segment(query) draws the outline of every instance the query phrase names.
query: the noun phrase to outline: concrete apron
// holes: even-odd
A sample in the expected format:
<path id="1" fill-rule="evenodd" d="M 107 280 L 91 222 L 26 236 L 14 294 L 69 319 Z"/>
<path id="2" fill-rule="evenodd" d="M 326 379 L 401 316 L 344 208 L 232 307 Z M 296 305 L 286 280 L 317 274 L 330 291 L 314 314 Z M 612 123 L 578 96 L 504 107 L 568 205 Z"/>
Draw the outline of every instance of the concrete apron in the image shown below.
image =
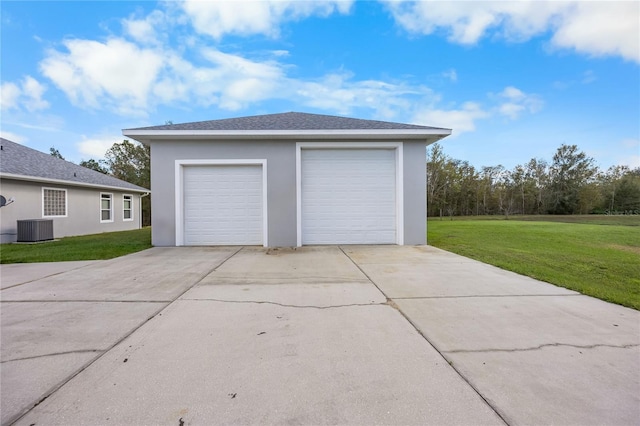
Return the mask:
<path id="1" fill-rule="evenodd" d="M 245 248 L 190 248 L 156 249 L 71 272 L 2 291 L 2 424 L 8 424 L 46 395 L 52 394 L 19 420 L 17 424 L 207 424 L 211 423 L 384 424 L 589 424 L 640 424 L 640 313 L 507 272 L 429 247 L 307 247 L 296 250 Z M 50 320 L 34 321 L 38 309 Z M 65 376 L 48 377 L 62 367 Z M 30 386 L 45 381 L 36 393 Z M 10 377 L 10 393 L 4 376 Z"/>
<path id="2" fill-rule="evenodd" d="M 575 292 L 527 278 L 431 247 L 349 247 L 344 250 L 450 363 L 491 405 L 508 424 L 640 425 L 640 312 L 581 295 Z"/>
<path id="3" fill-rule="evenodd" d="M 16 424 L 254 424 L 277 423 L 318 424 L 503 424 L 498 416 L 386 299 L 349 258 L 338 247 L 311 247 L 298 250 L 271 250 L 247 247 L 235 254 L 227 249 L 158 249 L 105 263 L 3 291 L 3 304 L 36 303 L 49 314 L 47 303 L 55 304 L 68 315 L 53 316 L 46 328 L 51 333 L 43 343 L 39 325 L 26 313 L 14 322 L 7 322 L 7 367 L 17 366 L 32 359 L 41 360 L 41 365 L 8 369 L 12 388 L 25 395 L 19 408 L 2 420 L 8 424 L 58 386 L 57 390 L 18 420 Z M 135 321 L 125 324 L 121 312 L 113 312 L 119 330 L 105 318 L 97 319 L 68 311 L 69 305 L 82 303 L 124 306 Z M 59 365 L 52 364 L 62 352 L 67 353 L 69 369 L 63 377 L 54 377 L 37 395 L 20 385 Z M 71 359 L 81 342 L 89 342 L 92 336 L 95 342 L 86 345 L 96 351 L 88 361 Z M 71 334 L 84 333 L 73 346 L 62 337 L 69 323 L 82 323 Z M 3 414 L 17 405 L 3 389 Z M 17 334 L 28 335 L 19 346 Z M 12 310 L 6 317 L 19 316 L 19 310 Z"/>
<path id="4" fill-rule="evenodd" d="M 0 270 L 3 286 L 6 280 L 12 284 L 0 293 L 1 302 L 0 309 L 1 338 L 0 345 L 1 364 L 0 411 L 2 425 L 11 423 L 111 349 L 115 345 L 155 315 L 240 248 L 192 249 L 181 250 L 180 255 L 171 249 L 154 248 L 146 251 L 112 260 L 86 263 L 65 262 L 57 265 L 47 264 L 3 265 Z"/>

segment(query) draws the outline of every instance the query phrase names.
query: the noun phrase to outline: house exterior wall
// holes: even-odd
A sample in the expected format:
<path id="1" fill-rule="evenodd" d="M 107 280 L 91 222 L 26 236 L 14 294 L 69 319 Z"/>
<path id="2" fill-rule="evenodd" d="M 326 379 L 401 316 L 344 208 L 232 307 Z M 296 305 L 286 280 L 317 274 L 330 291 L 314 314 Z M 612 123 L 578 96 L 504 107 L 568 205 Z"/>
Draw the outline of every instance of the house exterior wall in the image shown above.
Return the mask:
<path id="1" fill-rule="evenodd" d="M 404 245 L 426 245 L 426 142 L 404 142 L 403 147 L 404 176 Z"/>
<path id="2" fill-rule="evenodd" d="M 54 239 L 68 236 L 83 235 L 137 229 L 141 228 L 140 205 L 140 193 L 119 190 L 87 188 L 9 179 L 3 178 L 0 183 L 0 191 L 7 199 L 13 197 L 16 201 L 0 209 L 0 229 L 1 243 L 13 242 L 17 241 L 17 221 L 32 219 L 53 219 Z M 67 217 L 43 217 L 43 188 L 60 189 L 67 189 Z M 113 194 L 112 201 L 113 207 L 112 222 L 100 222 L 100 199 L 101 193 Z M 129 221 L 123 220 L 123 198 L 124 194 L 132 196 L 133 204 L 132 208 L 133 220 Z"/>
<path id="3" fill-rule="evenodd" d="M 297 242 L 296 156 L 296 141 L 258 141 L 244 140 L 222 141 L 215 140 L 179 141 L 162 140 L 151 142 L 151 186 L 155 192 L 152 201 L 152 244 L 156 246 L 176 246 L 176 216 L 175 209 L 176 185 L 175 176 L 176 160 L 252 160 L 265 159 L 267 163 L 267 189 L 268 245 L 274 247 L 296 246 Z M 426 142 L 411 141 L 403 143 L 403 155 L 404 240 L 404 244 L 426 244 L 426 183 L 425 178 L 426 156 Z"/>
<path id="4" fill-rule="evenodd" d="M 296 246 L 296 209 L 295 142 L 240 142 L 236 141 L 228 142 L 186 141 L 174 142 L 154 142 L 151 147 L 151 187 L 155 189 L 152 201 L 152 243 L 156 246 L 176 246 L 175 207 L 175 160 L 228 159 L 267 159 L 268 241 L 270 246 Z"/>

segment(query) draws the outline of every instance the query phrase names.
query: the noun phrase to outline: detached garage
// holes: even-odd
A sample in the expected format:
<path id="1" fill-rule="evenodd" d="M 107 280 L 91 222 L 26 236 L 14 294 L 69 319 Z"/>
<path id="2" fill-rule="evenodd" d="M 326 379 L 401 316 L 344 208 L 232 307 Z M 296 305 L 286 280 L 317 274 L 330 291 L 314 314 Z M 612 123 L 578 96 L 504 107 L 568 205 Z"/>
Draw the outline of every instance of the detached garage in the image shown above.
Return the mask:
<path id="1" fill-rule="evenodd" d="M 192 245 L 237 245 L 290 246 L 333 244 L 424 244 L 426 240 L 426 146 L 450 134 L 452 130 L 425 126 L 292 112 L 285 113 L 130 129 L 125 129 L 122 134 L 151 146 L 151 183 L 153 190 L 152 243 L 157 246 Z"/>

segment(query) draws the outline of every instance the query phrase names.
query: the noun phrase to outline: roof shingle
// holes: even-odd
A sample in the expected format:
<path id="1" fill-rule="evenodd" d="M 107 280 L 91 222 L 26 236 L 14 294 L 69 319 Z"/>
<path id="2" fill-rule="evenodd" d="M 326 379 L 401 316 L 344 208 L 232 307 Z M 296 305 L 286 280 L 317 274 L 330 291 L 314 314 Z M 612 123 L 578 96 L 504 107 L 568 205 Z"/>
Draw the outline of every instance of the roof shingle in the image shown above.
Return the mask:
<path id="1" fill-rule="evenodd" d="M 1 148 L 0 153 L 0 174 L 19 175 L 37 180 L 38 178 L 64 181 L 85 186 L 121 188 L 138 192 L 148 192 L 149 190 L 133 184 L 75 164 L 52 156 L 5 139 L 0 137 Z"/>
<path id="2" fill-rule="evenodd" d="M 433 130 L 442 128 L 373 120 L 368 120 L 326 115 L 294 112 L 270 114 L 205 121 L 144 127 L 124 130 L 150 130 L 154 131 L 165 130 L 232 131 L 280 131 L 313 130 L 418 130 Z"/>

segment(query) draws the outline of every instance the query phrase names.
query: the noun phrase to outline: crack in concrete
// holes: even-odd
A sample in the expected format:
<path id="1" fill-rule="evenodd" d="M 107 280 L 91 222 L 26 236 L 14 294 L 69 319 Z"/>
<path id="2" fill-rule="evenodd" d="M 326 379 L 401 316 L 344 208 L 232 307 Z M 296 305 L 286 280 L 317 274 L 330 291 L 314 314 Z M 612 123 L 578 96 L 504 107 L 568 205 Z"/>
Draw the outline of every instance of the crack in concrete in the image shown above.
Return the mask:
<path id="1" fill-rule="evenodd" d="M 481 353 L 504 352 L 523 352 L 540 350 L 546 347 L 570 347 L 580 349 L 592 349 L 600 347 L 605 347 L 623 349 L 628 349 L 634 347 L 640 347 L 640 344 L 614 345 L 605 344 L 583 345 L 577 345 L 565 343 L 551 343 L 547 344 L 542 344 L 534 347 L 524 348 L 502 349 L 497 348 L 489 349 L 466 350 L 462 349 L 456 350 L 442 351 L 440 352 L 448 354 L 467 353 Z"/>
<path id="2" fill-rule="evenodd" d="M 323 306 L 311 305 L 299 305 L 287 304 L 269 301 L 250 301 L 228 300 L 208 298 L 186 299 L 179 299 L 185 301 L 200 301 L 204 302 L 206 301 L 226 303 L 247 304 L 267 304 L 290 308 L 315 309 L 327 309 L 348 307 L 367 306 L 389 305 L 389 303 L 385 302 L 357 303 L 352 304 L 332 305 Z"/>
<path id="3" fill-rule="evenodd" d="M 0 361 L 0 364 L 8 363 L 11 362 L 29 360 L 48 357 L 62 355 L 66 355 L 80 353 L 100 353 L 104 352 L 104 349 L 88 349 L 84 350 L 80 350 L 68 351 L 39 355 L 27 357 L 11 359 Z"/>
<path id="4" fill-rule="evenodd" d="M 395 309 L 414 329 L 440 356 L 444 361 L 448 363 L 455 373 L 466 383 L 467 383 L 480 399 L 484 401 L 487 405 L 506 426 L 513 422 L 508 421 L 508 416 L 495 404 L 489 398 L 485 397 L 475 385 L 455 366 L 451 363 L 449 361 L 443 353 L 420 329 L 399 307 L 378 285 L 364 270 L 364 269 L 349 256 L 342 247 L 338 247 L 342 252 L 361 272 L 387 299 L 387 304 Z"/>
<path id="5" fill-rule="evenodd" d="M 170 306 L 174 302 L 184 295 L 185 293 L 198 284 L 208 275 L 214 271 L 231 258 L 241 251 L 244 247 L 240 247 L 219 263 L 197 278 L 191 285 L 178 295 L 169 303 L 165 303 L 165 306 L 162 306 L 131 330 L 123 335 L 108 348 L 76 370 L 70 374 L 63 380 L 59 382 L 43 394 L 39 400 L 34 403 L 30 404 L 24 408 L 17 414 L 11 417 L 7 420 L 6 424 L 13 424 L 17 422 L 35 408 L 88 368 L 94 363 L 98 361 L 118 345 L 124 341 Z"/>

